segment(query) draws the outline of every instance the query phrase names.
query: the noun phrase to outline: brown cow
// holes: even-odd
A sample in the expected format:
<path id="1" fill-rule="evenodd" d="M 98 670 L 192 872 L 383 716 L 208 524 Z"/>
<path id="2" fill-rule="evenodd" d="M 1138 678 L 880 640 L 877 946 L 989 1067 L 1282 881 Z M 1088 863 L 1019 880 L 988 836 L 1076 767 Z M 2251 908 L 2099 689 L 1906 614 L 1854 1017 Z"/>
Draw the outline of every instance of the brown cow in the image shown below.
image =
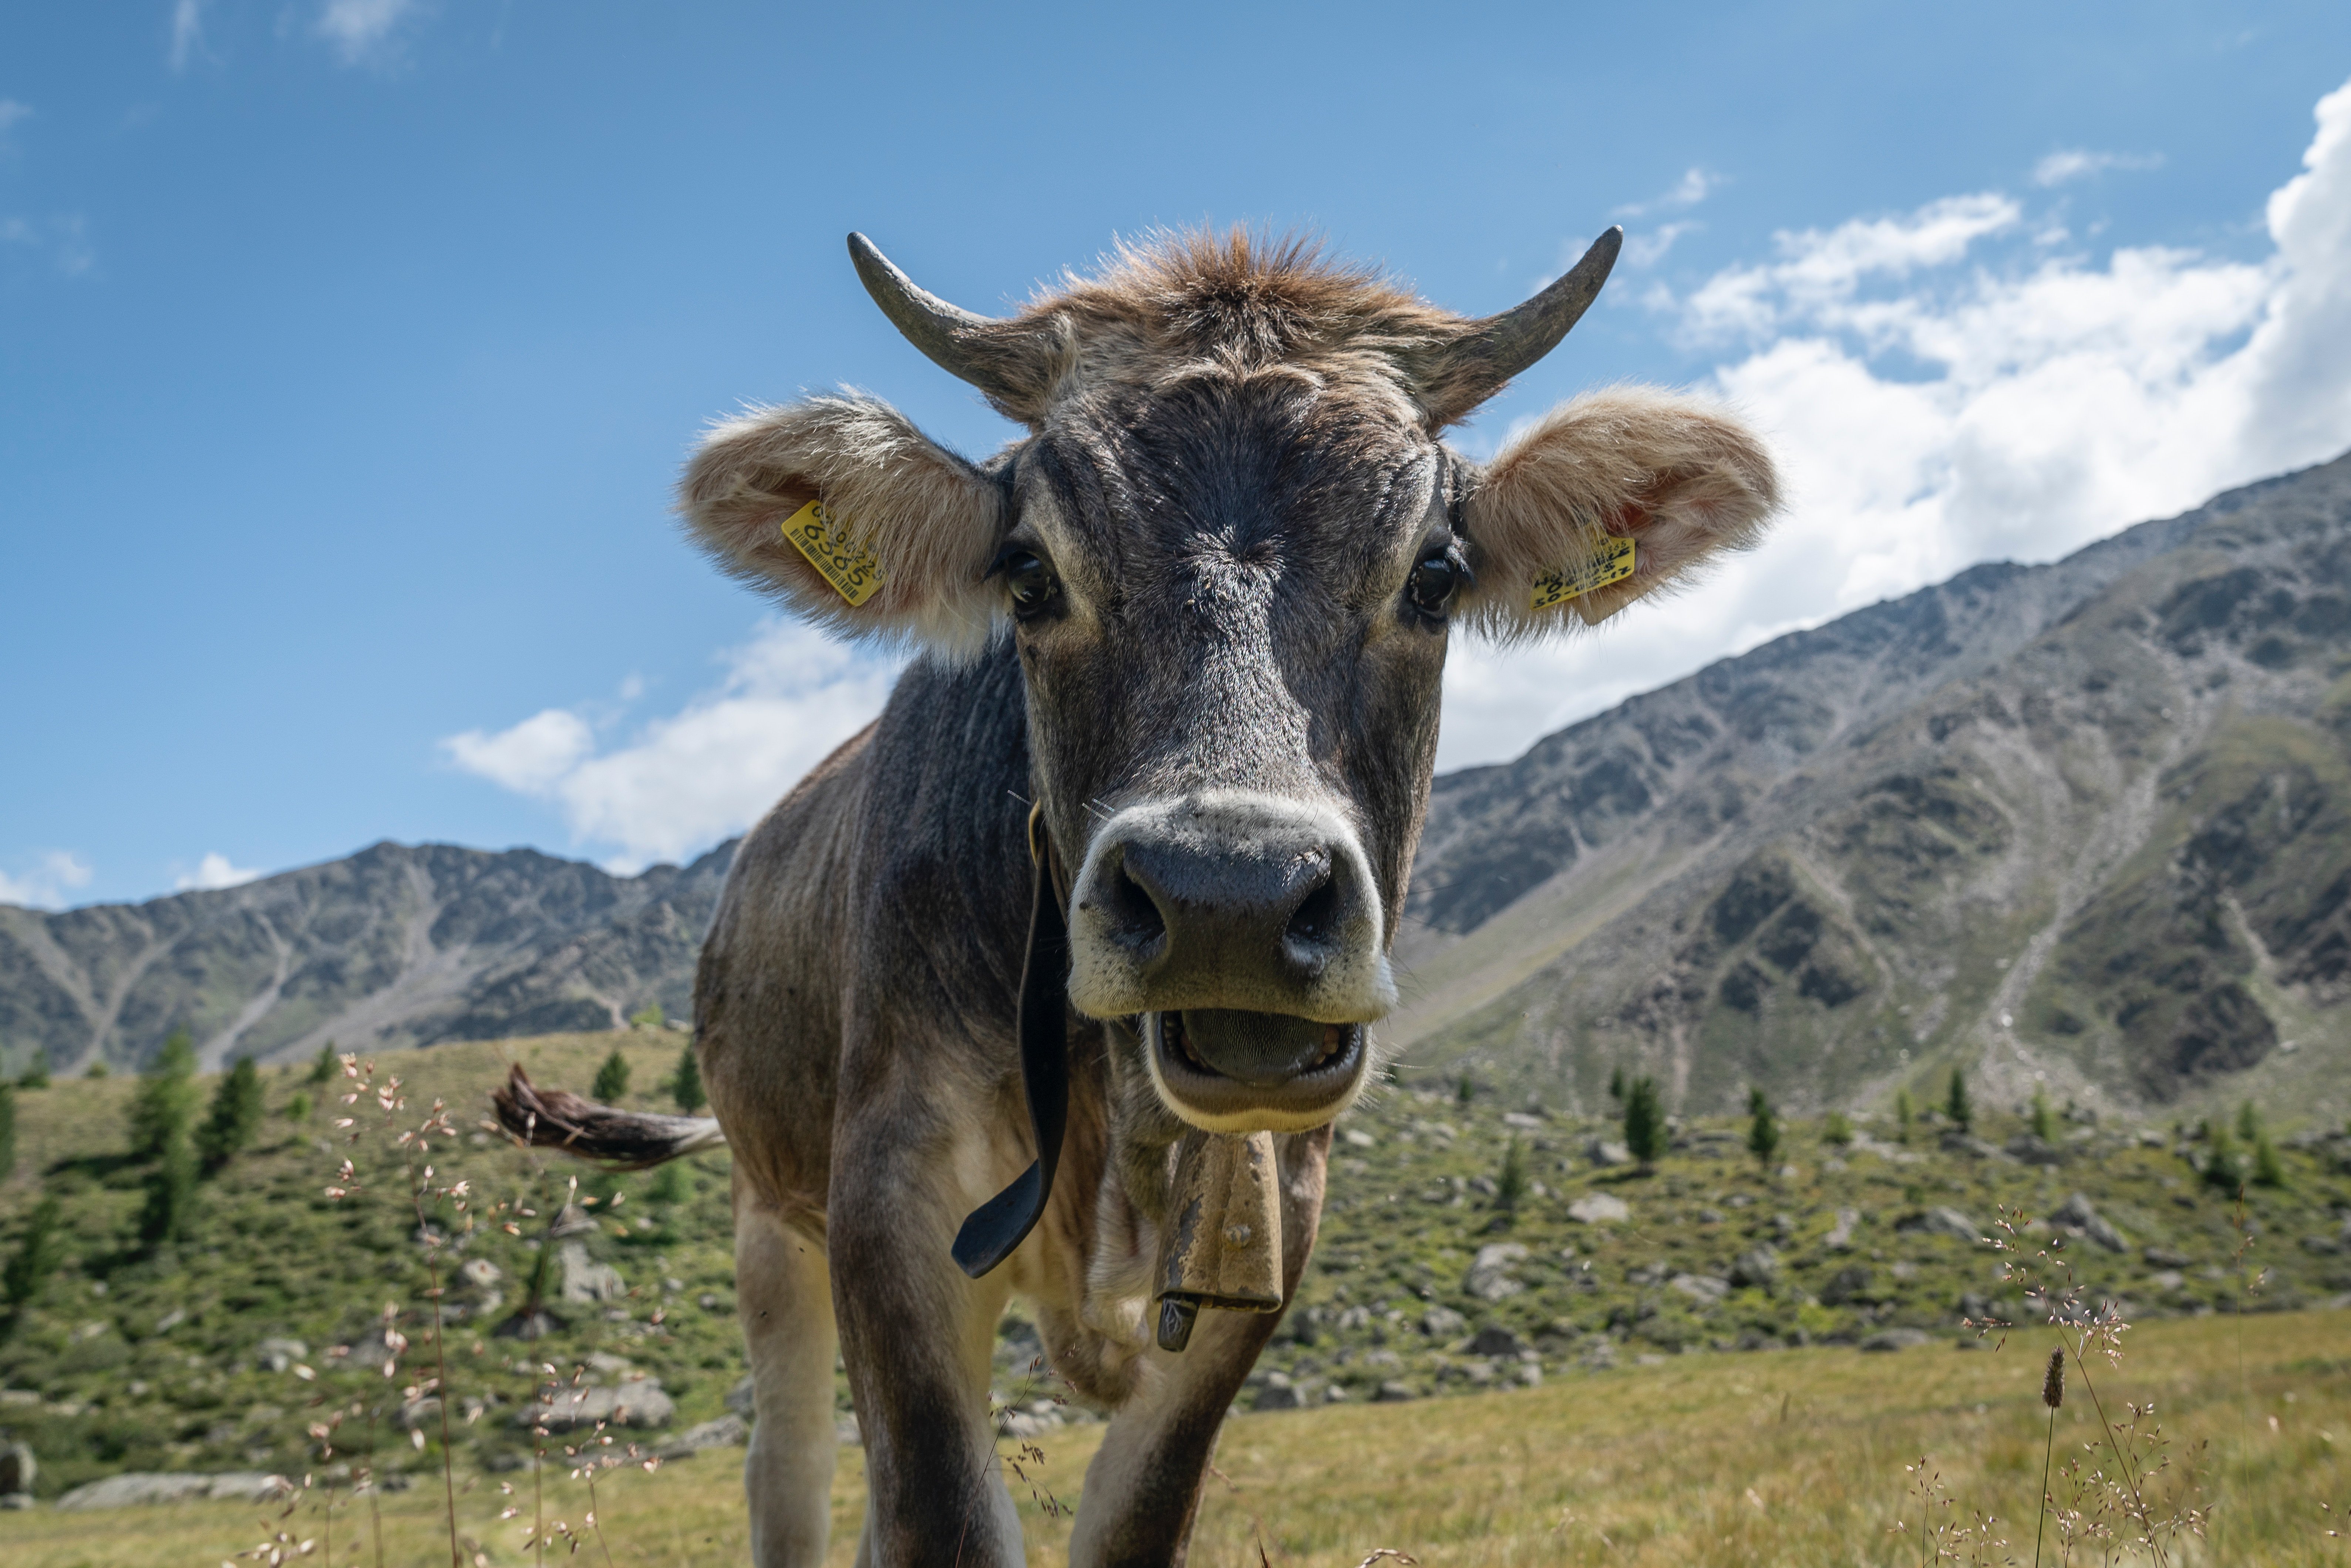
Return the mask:
<path id="1" fill-rule="evenodd" d="M 798 784 L 742 843 L 701 960 L 695 1026 L 717 1124 L 613 1113 L 516 1082 L 503 1101 L 509 1126 L 615 1163 L 645 1165 L 724 1136 L 733 1150 L 738 1298 L 757 1396 L 747 1480 L 760 1564 L 817 1563 L 827 1548 L 836 1346 L 862 1422 L 871 1490 L 860 1563 L 1013 1563 L 1023 1554 L 987 1409 L 994 1330 L 1009 1295 L 1032 1301 L 1053 1368 L 1112 1421 L 1086 1478 L 1070 1554 L 1079 1563 L 1181 1562 L 1217 1429 L 1279 1314 L 1215 1311 L 1151 1327 L 1178 1151 L 1242 1132 L 1277 1134 L 1280 1298 L 1293 1293 L 1318 1224 L 1331 1124 L 1366 1082 L 1377 1051 L 1366 1031 L 1395 1002 L 1389 957 L 1433 771 L 1442 664 L 1456 625 L 1511 640 L 1603 619 L 1721 550 L 1750 545 L 1776 504 L 1772 465 L 1755 438 L 1719 409 L 1649 389 L 1616 388 L 1556 408 L 1480 465 L 1439 437 L 1559 341 L 1599 289 L 1622 236 L 1612 229 L 1573 272 L 1504 316 L 1468 320 L 1301 246 L 1194 235 L 1133 250 L 1001 321 L 967 314 L 919 290 L 859 235 L 850 248 L 870 292 L 907 337 L 1029 434 L 980 465 L 944 451 L 888 406 L 860 395 L 823 396 L 731 419 L 710 433 L 684 477 L 682 508 L 697 540 L 726 569 L 840 632 L 916 648 L 882 717 Z"/>

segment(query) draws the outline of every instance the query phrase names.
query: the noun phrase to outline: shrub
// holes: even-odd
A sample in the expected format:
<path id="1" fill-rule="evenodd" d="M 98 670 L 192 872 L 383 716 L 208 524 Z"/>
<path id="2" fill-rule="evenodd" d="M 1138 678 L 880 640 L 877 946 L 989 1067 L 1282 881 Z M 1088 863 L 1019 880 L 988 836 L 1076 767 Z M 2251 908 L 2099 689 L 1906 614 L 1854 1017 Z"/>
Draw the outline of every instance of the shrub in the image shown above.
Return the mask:
<path id="1" fill-rule="evenodd" d="M 652 1003 L 630 1015 L 628 1021 L 633 1027 L 639 1029 L 658 1029 L 665 1024 L 665 1013 L 657 1002 Z"/>
<path id="2" fill-rule="evenodd" d="M 622 1099 L 628 1092 L 631 1074 L 629 1063 L 619 1050 L 614 1049 L 600 1068 L 593 1082 L 592 1097 L 600 1103 L 611 1103 Z"/>
<path id="3" fill-rule="evenodd" d="M 1626 1147 L 1635 1159 L 1644 1166 L 1652 1166 L 1667 1150 L 1667 1132 L 1661 1097 L 1654 1078 L 1643 1075 L 1627 1085 L 1624 1120 Z"/>
<path id="4" fill-rule="evenodd" d="M 0 1294 L 13 1312 L 32 1302 L 63 1262 L 64 1246 L 58 1199 L 46 1195 L 34 1209 L 5 1269 L 0 1269 Z"/>
<path id="5" fill-rule="evenodd" d="M 2255 1137 L 2252 1178 L 2253 1185 L 2273 1188 L 2285 1186 L 2285 1173 L 2282 1160 L 2272 1140 L 2264 1131 Z"/>
<path id="6" fill-rule="evenodd" d="M 1946 1098 L 1945 1114 L 1962 1132 L 1971 1131 L 1973 1117 L 1972 1103 L 1963 1071 L 1956 1067 L 1951 1072 Z"/>
<path id="7" fill-rule="evenodd" d="M 1823 1137 L 1825 1143 L 1841 1147 L 1848 1145 L 1854 1141 L 1854 1130 L 1848 1118 L 1840 1111 L 1830 1111 L 1824 1121 Z"/>
<path id="8" fill-rule="evenodd" d="M 174 1242 L 185 1236 L 196 1191 L 198 1162 L 190 1139 L 183 1130 L 159 1154 L 146 1177 L 139 1226 L 141 1239 L 152 1249 Z"/>
<path id="9" fill-rule="evenodd" d="M 1749 1101 L 1750 1124 L 1747 1141 L 1748 1149 L 1767 1166 L 1779 1149 L 1780 1133 L 1774 1111 L 1760 1087 L 1751 1088 Z"/>
<path id="10" fill-rule="evenodd" d="M 334 1043 L 330 1039 L 322 1045 L 307 1075 L 307 1082 L 313 1086 L 324 1085 L 332 1081 L 340 1066 L 334 1049 Z"/>
<path id="11" fill-rule="evenodd" d="M 1466 1106 L 1471 1103 L 1475 1094 L 1475 1086 L 1470 1077 L 1465 1073 L 1458 1077 L 1456 1087 L 1456 1098 L 1458 1104 Z"/>
<path id="12" fill-rule="evenodd" d="M 206 1120 L 197 1134 L 196 1147 L 207 1172 L 216 1172 L 253 1142 L 265 1114 L 264 1089 L 252 1059 L 240 1057 L 216 1088 Z"/>
<path id="13" fill-rule="evenodd" d="M 47 1089 L 50 1082 L 50 1077 L 45 1055 L 37 1055 L 20 1076 L 18 1082 L 18 1087 L 29 1091 Z"/>
<path id="14" fill-rule="evenodd" d="M 671 1093 L 681 1113 L 689 1115 L 697 1114 L 707 1102 L 695 1047 L 689 1043 L 683 1051 L 670 1085 Z"/>
<path id="15" fill-rule="evenodd" d="M 282 1113 L 287 1120 L 296 1122 L 307 1121 L 312 1113 L 313 1103 L 309 1094 L 305 1091 L 298 1090 L 288 1100 Z"/>
<path id="16" fill-rule="evenodd" d="M 1612 1101 L 1620 1106 L 1624 1103 L 1627 1090 L 1626 1082 L 1622 1067 L 1618 1066 L 1612 1070 L 1608 1084 L 1608 1093 Z"/>
<path id="17" fill-rule="evenodd" d="M 2201 1172 L 2205 1184 L 2228 1192 L 2235 1192 L 2244 1184 L 2245 1173 L 2234 1142 L 2225 1125 L 2212 1124 L 2208 1127 L 2208 1146 Z"/>
<path id="18" fill-rule="evenodd" d="M 130 1108 L 130 1142 L 132 1157 L 144 1160 L 159 1158 L 172 1145 L 183 1141 L 194 1116 L 199 1092 L 194 1082 L 195 1060 L 192 1040 L 184 1029 L 172 1032 L 155 1061 L 152 1064 Z"/>
<path id="19" fill-rule="evenodd" d="M 1507 1144 L 1496 1179 L 1495 1207 L 1505 1212 L 1515 1212 L 1528 1196 L 1531 1185 L 1526 1150 L 1519 1138 L 1513 1136 Z"/>

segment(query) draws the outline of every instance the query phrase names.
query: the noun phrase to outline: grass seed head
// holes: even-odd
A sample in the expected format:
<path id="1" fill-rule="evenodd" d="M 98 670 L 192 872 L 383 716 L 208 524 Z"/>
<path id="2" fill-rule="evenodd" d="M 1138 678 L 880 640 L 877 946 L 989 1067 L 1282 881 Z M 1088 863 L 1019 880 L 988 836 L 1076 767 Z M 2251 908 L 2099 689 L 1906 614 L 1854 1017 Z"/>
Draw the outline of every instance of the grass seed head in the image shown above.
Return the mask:
<path id="1" fill-rule="evenodd" d="M 2044 1376 L 2042 1396 L 2043 1404 L 2053 1411 L 2061 1407 L 2064 1401 L 2064 1351 L 2061 1348 L 2051 1353 Z"/>

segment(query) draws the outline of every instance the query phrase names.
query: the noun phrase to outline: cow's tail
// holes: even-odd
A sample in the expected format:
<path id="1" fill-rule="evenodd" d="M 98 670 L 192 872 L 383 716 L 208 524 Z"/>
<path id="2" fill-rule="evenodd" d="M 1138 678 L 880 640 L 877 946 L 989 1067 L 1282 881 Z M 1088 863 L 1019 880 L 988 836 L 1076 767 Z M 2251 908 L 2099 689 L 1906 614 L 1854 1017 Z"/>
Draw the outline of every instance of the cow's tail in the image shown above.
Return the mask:
<path id="1" fill-rule="evenodd" d="M 559 1089 L 540 1091 L 517 1063 L 492 1096 L 499 1123 L 508 1134 L 525 1145 L 559 1148 L 609 1169 L 643 1169 L 727 1143 L 716 1119 L 621 1111 Z"/>

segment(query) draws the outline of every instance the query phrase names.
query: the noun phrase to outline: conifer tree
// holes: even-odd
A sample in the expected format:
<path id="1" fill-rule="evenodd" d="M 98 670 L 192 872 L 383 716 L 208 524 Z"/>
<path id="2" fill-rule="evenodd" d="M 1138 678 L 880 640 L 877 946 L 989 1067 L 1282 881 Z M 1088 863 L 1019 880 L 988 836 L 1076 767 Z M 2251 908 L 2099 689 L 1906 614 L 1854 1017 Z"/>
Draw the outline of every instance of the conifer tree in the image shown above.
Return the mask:
<path id="1" fill-rule="evenodd" d="M 1627 1086 L 1624 1119 L 1625 1141 L 1628 1151 L 1643 1166 L 1652 1166 L 1667 1149 L 1666 1119 L 1655 1078 L 1644 1076 L 1633 1080 Z"/>
<path id="2" fill-rule="evenodd" d="M 671 1082 L 671 1093 L 681 1113 L 689 1115 L 698 1114 L 707 1102 L 695 1047 L 689 1043 L 683 1051 Z"/>
<path id="3" fill-rule="evenodd" d="M 2264 1130 L 2255 1136 L 2252 1178 L 2253 1185 L 2273 1188 L 2285 1186 L 2285 1172 L 2282 1159 L 2273 1141 Z"/>
<path id="4" fill-rule="evenodd" d="M 1917 1113 L 1916 1103 L 1907 1088 L 1897 1091 L 1895 1107 L 1900 1141 L 1908 1142 Z"/>
<path id="5" fill-rule="evenodd" d="M 1964 1073 L 1955 1067 L 1951 1073 L 1946 1099 L 1945 1113 L 1962 1133 L 1972 1129 L 1973 1109 Z"/>
<path id="6" fill-rule="evenodd" d="M 1525 1199 L 1531 1186 L 1526 1151 L 1520 1139 L 1514 1136 L 1507 1144 L 1497 1176 L 1496 1207 L 1505 1213 L 1514 1213 Z"/>
<path id="7" fill-rule="evenodd" d="M 63 1262 L 65 1239 L 60 1220 L 60 1206 L 56 1196 L 45 1196 L 33 1210 L 5 1269 L 0 1269 L 0 1294 L 12 1311 L 21 1309 L 36 1299 L 44 1286 Z"/>
<path id="8" fill-rule="evenodd" d="M 174 1143 L 184 1141 L 195 1113 L 199 1092 L 194 1082 L 195 1059 L 191 1035 L 184 1029 L 172 1031 L 145 1075 L 130 1108 L 130 1149 L 135 1159 L 157 1159 Z"/>
<path id="9" fill-rule="evenodd" d="M 618 1048 L 612 1051 L 600 1068 L 593 1082 L 592 1095 L 598 1102 L 609 1104 L 618 1102 L 628 1093 L 631 1075 L 630 1065 Z"/>
<path id="10" fill-rule="evenodd" d="M 334 1049 L 334 1043 L 330 1039 L 322 1045 L 308 1073 L 308 1082 L 313 1086 L 323 1085 L 331 1082 L 340 1066 Z"/>
<path id="11" fill-rule="evenodd" d="M 197 1149 L 206 1172 L 217 1172 L 255 1140 L 265 1113 L 265 1090 L 252 1059 L 241 1057 L 222 1079 L 214 1093 L 206 1120 L 197 1134 Z"/>
<path id="12" fill-rule="evenodd" d="M 1760 1087 L 1751 1087 L 1749 1103 L 1750 1122 L 1747 1142 L 1749 1149 L 1762 1165 L 1768 1166 L 1779 1148 L 1781 1135 L 1774 1111 Z"/>
<path id="13" fill-rule="evenodd" d="M 1622 1106 L 1625 1101 L 1626 1092 L 1626 1082 L 1623 1068 L 1619 1065 L 1612 1070 L 1608 1084 L 1608 1093 L 1612 1101 Z"/>
<path id="14" fill-rule="evenodd" d="M 2057 1135 L 2056 1117 L 2044 1092 L 2036 1086 L 2031 1104 L 2030 1122 L 2032 1134 L 2045 1143 L 2053 1143 Z"/>

